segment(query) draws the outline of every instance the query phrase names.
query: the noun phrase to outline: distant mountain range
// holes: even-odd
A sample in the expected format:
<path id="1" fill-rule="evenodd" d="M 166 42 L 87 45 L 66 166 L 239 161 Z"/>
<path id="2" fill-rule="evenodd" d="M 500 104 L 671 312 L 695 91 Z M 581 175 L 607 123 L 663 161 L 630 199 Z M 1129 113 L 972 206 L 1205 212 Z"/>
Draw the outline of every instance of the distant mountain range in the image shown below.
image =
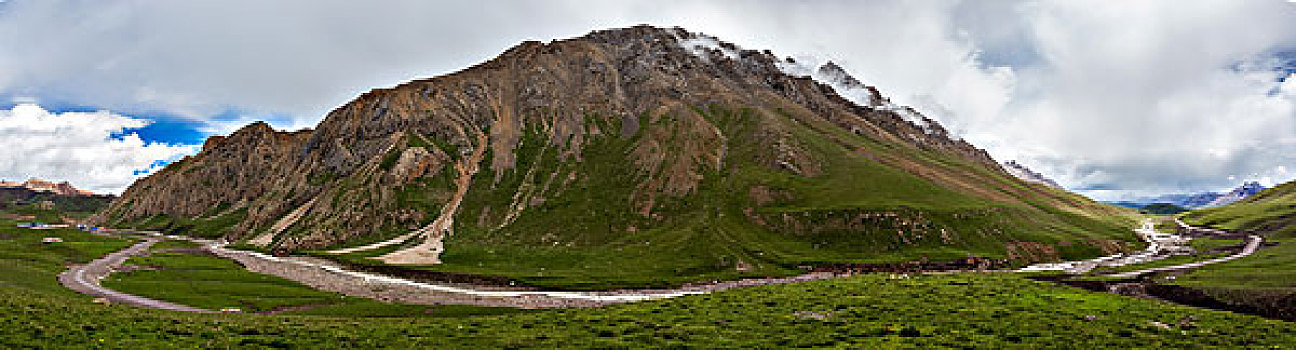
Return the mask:
<path id="1" fill-rule="evenodd" d="M 16 182 L 0 181 L 0 212 L 22 212 L 29 213 L 33 210 L 40 211 L 56 210 L 63 213 L 89 213 L 96 212 L 104 208 L 117 197 L 110 195 L 100 195 L 78 189 L 67 182 L 56 183 L 34 178 L 23 182 Z"/>
<path id="2" fill-rule="evenodd" d="M 0 188 L 7 188 L 12 189 L 17 188 L 21 188 L 36 192 L 43 192 L 66 196 L 91 196 L 96 195 L 91 192 L 78 189 L 66 181 L 64 182 L 56 183 L 36 178 L 32 178 L 22 182 L 12 182 L 0 180 Z"/>
<path id="3" fill-rule="evenodd" d="M 1135 208 L 1139 208 L 1154 203 L 1168 203 L 1187 208 L 1215 207 L 1233 203 L 1268 189 L 1257 182 L 1249 181 L 1226 193 L 1212 192 L 1206 192 L 1191 194 L 1170 194 L 1128 201 L 1112 202 L 1118 205 Z"/>
<path id="4" fill-rule="evenodd" d="M 1056 189 L 1064 190 L 1065 189 L 1053 180 L 1039 173 L 1035 172 L 1016 161 L 1010 160 L 1002 164 L 1003 169 L 1014 176 L 1027 182 L 1041 184 Z"/>

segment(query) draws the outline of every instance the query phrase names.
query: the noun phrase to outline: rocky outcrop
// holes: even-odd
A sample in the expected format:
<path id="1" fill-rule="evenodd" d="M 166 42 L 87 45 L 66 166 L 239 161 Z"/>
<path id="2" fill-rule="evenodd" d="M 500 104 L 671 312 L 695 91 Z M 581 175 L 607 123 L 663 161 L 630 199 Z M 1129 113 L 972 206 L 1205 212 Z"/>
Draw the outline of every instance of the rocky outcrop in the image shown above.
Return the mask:
<path id="1" fill-rule="evenodd" d="M 1035 172 L 1021 164 L 1013 160 L 1008 161 L 1003 163 L 1003 169 L 1012 175 L 1027 182 L 1043 185 L 1055 189 L 1064 190 L 1064 188 L 1051 179 L 1039 173 Z"/>

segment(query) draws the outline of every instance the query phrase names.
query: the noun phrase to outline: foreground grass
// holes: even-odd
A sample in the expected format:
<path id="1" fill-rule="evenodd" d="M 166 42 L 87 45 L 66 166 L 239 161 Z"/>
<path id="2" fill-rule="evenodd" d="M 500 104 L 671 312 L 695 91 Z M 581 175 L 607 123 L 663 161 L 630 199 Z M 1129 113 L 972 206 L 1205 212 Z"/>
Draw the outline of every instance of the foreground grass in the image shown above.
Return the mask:
<path id="1" fill-rule="evenodd" d="M 563 309 L 521 314 L 450 319 L 347 319 L 289 316 L 185 314 L 116 306 L 106 307 L 8 288 L 0 288 L 0 308 L 10 310 L 0 320 L 0 347 L 40 347 L 55 344 L 115 347 L 416 347 L 500 348 L 506 347 L 573 348 L 596 347 L 784 347 L 810 346 L 888 348 L 892 347 L 1079 348 L 1110 347 L 1263 347 L 1296 343 L 1296 325 L 1256 317 L 1103 294 L 1007 275 L 920 276 L 897 280 L 877 275 L 793 284 L 741 288 L 712 294 L 592 309 Z M 1189 315 L 1196 319 L 1191 328 L 1177 326 Z M 1173 325 L 1165 330 L 1152 322 Z"/>
<path id="2" fill-rule="evenodd" d="M 1272 242 L 1277 245 L 1258 250 L 1254 255 L 1202 268 L 1179 278 L 1175 283 L 1189 286 L 1238 288 L 1243 289 L 1285 289 L 1289 291 L 1296 290 L 1296 239 L 1286 239 Z"/>
<path id="3" fill-rule="evenodd" d="M 441 306 L 431 312 L 454 318 L 375 317 L 371 318 L 335 317 L 341 315 L 403 316 L 410 306 L 375 303 L 338 304 L 293 312 L 304 315 L 198 314 L 92 304 L 88 299 L 62 289 L 53 278 L 68 261 L 88 260 L 91 254 L 126 246 L 132 242 L 64 232 L 66 239 L 84 239 L 82 249 L 41 248 L 29 238 L 1 229 L 0 254 L 7 259 L 0 282 L 0 348 L 37 348 L 62 347 L 125 348 L 194 347 L 210 348 L 321 347 L 348 348 L 533 348 L 643 347 L 756 348 L 807 346 L 886 348 L 901 347 L 1062 348 L 1133 347 L 1265 347 L 1296 343 L 1296 325 L 1249 316 L 1090 292 L 1012 275 L 971 275 L 925 276 L 894 280 L 882 275 L 736 289 L 713 294 L 592 309 L 565 309 L 501 315 L 482 315 L 481 309 Z M 1190 315 L 1198 319 L 1192 328 L 1178 328 L 1178 321 Z M 182 258 L 176 261 L 202 267 L 197 258 Z M 1169 330 L 1154 325 L 1152 321 L 1174 326 Z"/>
<path id="4" fill-rule="evenodd" d="M 79 296 L 58 284 L 56 275 L 66 270 L 66 264 L 85 263 L 114 251 L 126 248 L 135 242 L 131 240 L 103 237 L 73 229 L 61 229 L 39 230 L 15 228 L 12 221 L 0 220 L 0 286 L 20 288 L 67 296 Z M 44 237 L 56 237 L 62 239 L 62 243 L 41 243 Z"/>
<path id="5" fill-rule="evenodd" d="M 131 257 L 125 265 L 149 268 L 114 274 L 102 282 L 106 287 L 126 293 L 208 309 L 238 308 L 246 312 L 263 311 L 286 311 L 292 314 L 327 316 L 372 317 L 458 317 L 482 314 L 501 314 L 525 311 L 520 309 L 464 306 L 435 307 L 424 305 L 406 305 L 385 303 L 363 298 L 347 297 L 343 295 L 319 290 L 287 279 L 248 271 L 233 261 L 197 251 L 165 251 L 170 248 L 191 248 L 195 246 L 188 242 L 161 242 L 151 255 Z"/>

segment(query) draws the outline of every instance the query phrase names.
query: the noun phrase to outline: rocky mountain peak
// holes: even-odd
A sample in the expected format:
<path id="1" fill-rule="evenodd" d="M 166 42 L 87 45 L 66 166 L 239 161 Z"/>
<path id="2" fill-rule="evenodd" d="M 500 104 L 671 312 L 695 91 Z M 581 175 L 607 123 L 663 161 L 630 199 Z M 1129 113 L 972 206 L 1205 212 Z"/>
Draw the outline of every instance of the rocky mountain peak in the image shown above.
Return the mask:
<path id="1" fill-rule="evenodd" d="M 1266 190 L 1267 188 L 1259 183 L 1254 181 L 1248 181 L 1230 191 L 1219 196 L 1207 204 L 1207 206 L 1220 206 L 1236 202 Z"/>
<path id="2" fill-rule="evenodd" d="M 830 81 L 840 84 L 846 87 L 855 88 L 859 88 L 864 87 L 864 84 L 854 77 L 849 74 L 841 67 L 832 61 L 828 61 L 816 71 L 821 75 L 830 78 Z"/>

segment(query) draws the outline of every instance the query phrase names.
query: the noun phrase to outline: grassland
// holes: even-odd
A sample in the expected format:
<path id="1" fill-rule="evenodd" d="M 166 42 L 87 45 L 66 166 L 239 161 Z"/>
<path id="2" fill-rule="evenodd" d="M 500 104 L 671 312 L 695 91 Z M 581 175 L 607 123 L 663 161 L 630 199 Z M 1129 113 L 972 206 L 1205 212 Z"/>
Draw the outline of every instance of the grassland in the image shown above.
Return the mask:
<path id="1" fill-rule="evenodd" d="M 1288 182 L 1229 205 L 1193 211 L 1183 215 L 1182 220 L 1189 224 L 1260 233 L 1274 238 L 1296 237 L 1296 182 Z"/>
<path id="2" fill-rule="evenodd" d="M 1191 247 L 1196 251 L 1201 252 L 1228 247 L 1240 247 L 1246 244 L 1245 240 L 1235 239 L 1222 239 L 1200 238 L 1195 238 L 1190 243 Z"/>
<path id="3" fill-rule="evenodd" d="M 1296 342 L 1296 325 L 1237 314 L 1172 305 L 1162 302 L 1091 293 L 1079 289 L 1005 275 L 922 276 L 898 281 L 877 275 L 805 283 L 736 289 L 714 294 L 593 309 L 552 310 L 521 314 L 444 319 L 375 318 L 367 319 L 291 316 L 185 314 L 115 306 L 104 307 L 11 288 L 0 288 L 0 308 L 19 311 L 4 314 L 0 347 L 41 347 L 53 344 L 93 347 L 307 347 L 493 348 L 686 347 L 711 348 L 863 347 L 872 348 L 921 347 L 1037 348 L 1042 347 L 1084 348 L 1111 347 L 1251 347 L 1274 346 Z M 1196 319 L 1190 328 L 1178 326 L 1188 315 Z M 1152 322 L 1173 326 L 1162 330 Z"/>
<path id="4" fill-rule="evenodd" d="M 1296 182 L 1281 185 L 1229 205 L 1194 211 L 1183 215 L 1181 220 L 1193 225 L 1208 226 L 1259 235 L 1265 237 L 1265 245 L 1253 255 L 1223 263 L 1203 267 L 1176 279 L 1173 283 L 1201 290 L 1225 302 L 1274 310 L 1284 310 L 1288 314 L 1296 314 Z"/>
<path id="5" fill-rule="evenodd" d="M 285 312 L 289 314 L 360 317 L 460 317 L 479 314 L 497 314 L 523 312 L 519 309 L 464 306 L 439 306 L 391 304 L 363 298 L 356 298 L 318 290 L 287 279 L 250 272 L 233 261 L 194 250 L 175 250 L 195 247 L 193 243 L 170 241 L 158 243 L 149 255 L 130 258 L 125 265 L 140 268 L 130 272 L 117 273 L 102 281 L 106 287 L 123 292 L 186 305 L 215 310 L 227 308 L 238 308 L 246 312 Z"/>
<path id="6" fill-rule="evenodd" d="M 436 306 L 429 317 L 419 317 L 415 306 L 344 303 L 274 315 L 236 314 L 197 314 L 92 304 L 87 298 L 63 290 L 53 278 L 67 261 L 82 261 L 131 242 L 65 232 L 65 239 L 89 242 L 78 249 L 41 249 L 21 230 L 0 227 L 0 255 L 7 259 L 0 289 L 0 348 L 157 348 L 162 347 L 243 348 L 290 347 L 389 348 L 612 348 L 623 347 L 759 348 L 804 346 L 888 348 L 933 347 L 987 348 L 1204 347 L 1265 347 L 1296 343 L 1296 325 L 1255 317 L 1104 294 L 1002 274 L 975 274 L 892 279 L 883 274 L 811 282 L 735 289 L 712 294 L 591 309 L 565 309 L 491 315 L 478 308 Z M 177 259 L 173 265 L 206 266 L 202 258 Z M 1188 315 L 1196 319 L 1189 328 L 1179 325 Z M 1152 322 L 1171 325 L 1167 330 Z M 185 248 L 183 243 L 164 248 Z"/>
<path id="7" fill-rule="evenodd" d="M 72 229 L 58 229 L 38 230 L 14 228 L 14 222 L 9 220 L 0 220 L 0 286 L 8 288 L 19 288 L 69 297 L 78 296 L 59 285 L 56 278 L 57 274 L 65 270 L 67 264 L 86 262 L 131 245 L 133 241 L 96 236 L 87 232 Z M 41 242 L 44 237 L 60 237 L 64 242 L 47 244 Z"/>

